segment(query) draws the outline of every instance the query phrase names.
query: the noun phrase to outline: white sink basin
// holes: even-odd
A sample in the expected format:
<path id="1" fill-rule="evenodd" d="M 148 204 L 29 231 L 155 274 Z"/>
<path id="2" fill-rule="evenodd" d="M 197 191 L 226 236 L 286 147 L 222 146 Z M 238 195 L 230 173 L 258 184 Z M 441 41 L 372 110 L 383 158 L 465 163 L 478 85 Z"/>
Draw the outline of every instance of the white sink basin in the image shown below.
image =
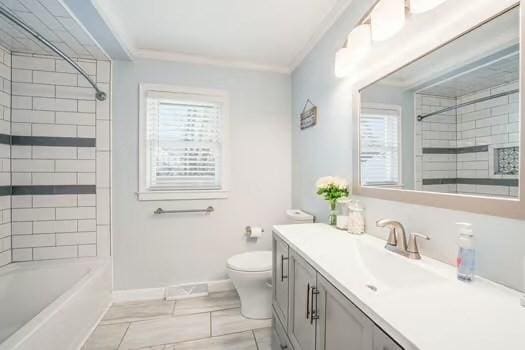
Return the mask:
<path id="1" fill-rule="evenodd" d="M 425 287 L 439 283 L 444 282 L 444 278 L 431 270 L 424 267 L 416 260 L 412 260 L 393 252 L 388 251 L 383 247 L 376 244 L 371 244 L 364 240 L 359 240 L 355 246 L 355 251 L 356 259 L 364 273 L 364 277 L 370 289 L 377 288 L 377 292 L 383 292 L 398 289 Z"/>

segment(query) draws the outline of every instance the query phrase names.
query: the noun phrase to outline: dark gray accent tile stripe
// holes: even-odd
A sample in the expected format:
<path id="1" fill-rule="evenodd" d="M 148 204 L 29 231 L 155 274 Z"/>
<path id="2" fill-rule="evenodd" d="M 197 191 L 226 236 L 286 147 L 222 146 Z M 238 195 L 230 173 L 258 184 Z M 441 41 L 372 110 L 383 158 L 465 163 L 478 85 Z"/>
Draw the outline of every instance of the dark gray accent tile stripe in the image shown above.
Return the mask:
<path id="1" fill-rule="evenodd" d="M 11 136 L 11 144 L 16 145 L 23 145 L 46 146 L 75 147 L 96 147 L 96 138 L 87 138 L 65 137 L 58 137 L 36 136 Z"/>
<path id="2" fill-rule="evenodd" d="M 432 178 L 430 179 L 423 179 L 422 182 L 423 185 L 434 185 L 453 184 L 457 184 L 457 179 L 455 178 Z"/>
<path id="3" fill-rule="evenodd" d="M 51 185 L 49 186 L 12 186 L 12 195 L 51 195 L 74 194 L 96 194 L 96 185 Z"/>
<path id="4" fill-rule="evenodd" d="M 457 152 L 458 154 L 467 153 L 473 153 L 484 152 L 488 152 L 488 145 L 483 145 L 479 146 L 461 147 L 457 148 Z"/>
<path id="5" fill-rule="evenodd" d="M 455 147 L 444 148 L 426 147 L 422 149 L 422 154 L 460 154 L 469 153 L 488 152 L 488 145 L 481 145 L 481 146 Z"/>
<path id="6" fill-rule="evenodd" d="M 422 182 L 423 185 L 429 185 L 452 184 L 460 184 L 483 185 L 500 186 L 519 187 L 519 179 L 509 179 L 487 178 L 433 178 L 431 179 L 423 179 Z"/>
<path id="7" fill-rule="evenodd" d="M 422 151 L 423 154 L 457 154 L 457 149 L 455 148 L 438 148 L 431 147 L 427 148 L 423 148 Z"/>
<path id="8" fill-rule="evenodd" d="M 458 178 L 457 181 L 458 184 L 470 184 L 483 185 L 504 186 L 508 186 L 515 187 L 519 186 L 519 179 L 508 179 L 486 178 Z"/>
<path id="9" fill-rule="evenodd" d="M 12 191 L 11 190 L 11 186 L 0 186 L 0 196 L 4 196 L 11 195 Z"/>
<path id="10" fill-rule="evenodd" d="M 11 136 L 6 134 L 0 134 L 0 144 L 10 144 L 11 142 Z"/>

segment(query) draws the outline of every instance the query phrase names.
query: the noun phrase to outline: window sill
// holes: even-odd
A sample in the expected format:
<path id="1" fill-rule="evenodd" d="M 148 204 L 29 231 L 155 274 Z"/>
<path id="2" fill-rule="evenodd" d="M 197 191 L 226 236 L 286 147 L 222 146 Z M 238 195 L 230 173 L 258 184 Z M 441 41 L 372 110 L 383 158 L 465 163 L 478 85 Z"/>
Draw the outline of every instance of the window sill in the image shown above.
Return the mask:
<path id="1" fill-rule="evenodd" d="M 216 199 L 223 199 L 228 198 L 229 192 L 225 190 L 212 190 L 208 191 L 191 191 L 186 192 L 184 191 L 158 191 L 136 192 L 138 200 L 143 201 L 154 201 L 177 200 L 193 200 Z"/>

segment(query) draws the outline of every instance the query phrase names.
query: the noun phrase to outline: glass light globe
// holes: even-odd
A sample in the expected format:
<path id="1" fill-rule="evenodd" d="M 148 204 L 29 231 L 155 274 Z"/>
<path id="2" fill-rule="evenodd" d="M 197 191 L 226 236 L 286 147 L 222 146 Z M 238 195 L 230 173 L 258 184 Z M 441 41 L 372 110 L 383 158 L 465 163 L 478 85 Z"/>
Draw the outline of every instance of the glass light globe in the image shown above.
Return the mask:
<path id="1" fill-rule="evenodd" d="M 382 41 L 390 38 L 396 34 L 403 26 L 405 22 L 405 0 L 381 0 L 372 11 L 371 16 L 372 40 L 377 41 Z"/>
<path id="2" fill-rule="evenodd" d="M 410 0 L 410 12 L 414 14 L 422 13 L 430 10 L 436 7 L 442 3 L 446 1 L 447 0 Z"/>

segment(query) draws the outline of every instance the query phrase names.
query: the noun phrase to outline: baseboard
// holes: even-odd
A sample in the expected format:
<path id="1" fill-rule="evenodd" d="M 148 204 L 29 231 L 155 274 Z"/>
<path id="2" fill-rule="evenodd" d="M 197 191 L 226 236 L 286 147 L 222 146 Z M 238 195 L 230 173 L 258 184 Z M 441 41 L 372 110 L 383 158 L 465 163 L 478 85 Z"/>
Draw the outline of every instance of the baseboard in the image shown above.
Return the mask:
<path id="1" fill-rule="evenodd" d="M 166 287 L 160 287 L 158 288 L 137 289 L 129 290 L 121 290 L 113 291 L 113 296 L 112 298 L 114 303 L 118 303 L 134 301 L 150 300 L 161 299 L 165 298 L 166 291 Z M 223 280 L 200 282 L 208 284 L 208 292 L 211 293 L 229 291 L 234 289 L 233 283 L 228 279 Z"/>
<path id="2" fill-rule="evenodd" d="M 159 288 L 136 289 L 130 290 L 121 290 L 113 291 L 113 303 L 119 303 L 133 301 L 152 300 L 159 299 L 163 299 L 165 295 L 165 290 L 164 286 Z"/>
<path id="3" fill-rule="evenodd" d="M 226 280 L 222 280 L 212 281 L 208 282 L 208 289 L 209 293 L 223 292 L 233 290 L 235 289 L 233 284 L 231 280 L 229 279 L 224 279 Z"/>

